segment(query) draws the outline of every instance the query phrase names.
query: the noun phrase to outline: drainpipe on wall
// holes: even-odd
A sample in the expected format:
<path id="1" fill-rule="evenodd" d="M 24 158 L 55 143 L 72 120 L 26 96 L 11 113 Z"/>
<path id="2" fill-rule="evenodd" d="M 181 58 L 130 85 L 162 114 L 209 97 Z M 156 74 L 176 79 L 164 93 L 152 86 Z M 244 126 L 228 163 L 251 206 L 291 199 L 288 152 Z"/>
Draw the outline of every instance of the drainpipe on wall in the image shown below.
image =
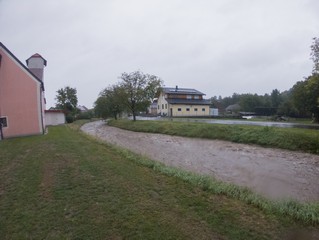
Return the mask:
<path id="1" fill-rule="evenodd" d="M 40 104 L 41 118 L 42 134 L 45 134 L 44 120 L 43 111 L 43 101 L 42 97 L 43 93 L 42 90 L 42 86 L 40 89 Z"/>
<path id="2" fill-rule="evenodd" d="M 2 122 L 0 122 L 0 140 L 3 140 L 4 139 L 3 134 L 2 126 Z"/>

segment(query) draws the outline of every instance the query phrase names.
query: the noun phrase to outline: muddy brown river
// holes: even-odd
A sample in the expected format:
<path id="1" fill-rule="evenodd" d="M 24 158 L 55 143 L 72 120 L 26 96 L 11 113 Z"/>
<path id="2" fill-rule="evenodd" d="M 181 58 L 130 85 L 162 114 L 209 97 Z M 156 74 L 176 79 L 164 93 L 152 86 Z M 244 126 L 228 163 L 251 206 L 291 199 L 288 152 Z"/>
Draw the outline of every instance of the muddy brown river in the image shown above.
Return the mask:
<path id="1" fill-rule="evenodd" d="M 137 153 L 170 166 L 178 167 L 189 171 L 212 176 L 219 180 L 250 188 L 252 190 L 270 199 L 293 199 L 304 202 L 317 202 L 319 199 L 319 156 L 311 154 L 290 151 L 270 148 L 265 148 L 253 145 L 240 144 L 216 140 L 210 140 L 180 137 L 160 134 L 154 134 L 133 132 L 108 126 L 102 121 L 97 121 L 88 123 L 82 126 L 81 130 L 102 140 L 130 150 Z"/>

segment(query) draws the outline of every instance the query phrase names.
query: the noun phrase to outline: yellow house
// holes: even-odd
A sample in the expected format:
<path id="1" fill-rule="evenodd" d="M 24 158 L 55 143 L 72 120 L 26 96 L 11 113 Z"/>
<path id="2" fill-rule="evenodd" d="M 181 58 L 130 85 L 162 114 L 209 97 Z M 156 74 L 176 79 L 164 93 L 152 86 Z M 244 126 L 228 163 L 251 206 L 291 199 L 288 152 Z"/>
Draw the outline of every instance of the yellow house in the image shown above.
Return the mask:
<path id="1" fill-rule="evenodd" d="M 162 88 L 162 90 L 158 98 L 157 105 L 157 114 L 163 116 L 177 117 L 200 116 L 210 116 L 210 101 L 203 99 L 204 93 L 194 89 L 183 88 L 179 88 L 177 86 L 174 88 L 166 87 Z"/>

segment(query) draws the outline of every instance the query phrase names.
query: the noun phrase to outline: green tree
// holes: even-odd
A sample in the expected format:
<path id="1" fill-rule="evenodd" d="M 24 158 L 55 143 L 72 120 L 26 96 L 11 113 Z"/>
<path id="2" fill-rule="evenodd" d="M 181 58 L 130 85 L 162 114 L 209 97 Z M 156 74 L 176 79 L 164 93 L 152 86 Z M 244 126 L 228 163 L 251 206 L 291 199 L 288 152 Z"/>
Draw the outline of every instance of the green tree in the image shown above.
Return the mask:
<path id="1" fill-rule="evenodd" d="M 121 100 L 126 109 L 132 113 L 134 122 L 136 120 L 136 116 L 139 111 L 146 111 L 147 107 L 151 104 L 152 99 L 154 98 L 161 87 L 162 83 L 162 80 L 156 76 L 148 74 L 145 74 L 140 71 L 136 71 L 131 73 L 122 73 L 120 79 L 122 80 L 119 84 L 118 95 L 120 95 Z"/>
<path id="2" fill-rule="evenodd" d="M 292 90 L 288 90 L 290 91 L 285 91 L 281 93 L 281 102 L 279 106 L 278 107 L 277 114 L 285 116 L 294 117 L 298 117 L 298 112 L 294 105 L 293 101 L 292 100 Z"/>
<path id="3" fill-rule="evenodd" d="M 117 116 L 122 112 L 124 108 L 121 97 L 122 97 L 122 90 L 119 86 L 115 85 L 109 87 L 104 89 L 100 94 L 98 98 L 95 102 L 95 107 L 94 107 L 96 115 L 99 117 L 106 118 L 111 116 L 117 119 Z"/>
<path id="4" fill-rule="evenodd" d="M 291 98 L 292 96 L 292 102 L 298 112 L 298 116 L 303 117 L 309 116 L 309 113 L 307 104 L 307 100 L 306 85 L 306 81 L 298 81 L 292 88 L 292 93 Z"/>
<path id="5" fill-rule="evenodd" d="M 74 118 L 77 111 L 77 105 L 78 101 L 77 96 L 77 92 L 76 88 L 72 88 L 68 86 L 67 87 L 57 90 L 56 101 L 56 108 L 64 110 L 66 112 L 67 122 L 72 122 Z"/>
<path id="6" fill-rule="evenodd" d="M 239 105 L 241 106 L 241 110 L 247 112 L 254 112 L 256 107 L 260 107 L 263 106 L 263 102 L 262 98 L 264 97 L 260 96 L 256 95 L 258 94 L 242 94 L 240 97 Z"/>
<path id="7" fill-rule="evenodd" d="M 307 97 L 307 110 L 311 112 L 312 114 L 313 120 L 315 123 L 319 123 L 319 73 L 317 74 L 315 73 L 307 79 L 305 88 Z"/>
<path id="8" fill-rule="evenodd" d="M 270 96 L 271 100 L 271 107 L 276 108 L 278 108 L 282 101 L 280 93 L 280 91 L 276 89 L 274 89 L 271 94 Z"/>
<path id="9" fill-rule="evenodd" d="M 319 122 L 319 74 L 313 74 L 307 78 L 303 81 L 300 81 L 295 84 L 292 90 L 292 95 L 294 104 L 301 116 L 309 116 L 310 113 L 313 117 L 313 121 L 317 123 Z"/>

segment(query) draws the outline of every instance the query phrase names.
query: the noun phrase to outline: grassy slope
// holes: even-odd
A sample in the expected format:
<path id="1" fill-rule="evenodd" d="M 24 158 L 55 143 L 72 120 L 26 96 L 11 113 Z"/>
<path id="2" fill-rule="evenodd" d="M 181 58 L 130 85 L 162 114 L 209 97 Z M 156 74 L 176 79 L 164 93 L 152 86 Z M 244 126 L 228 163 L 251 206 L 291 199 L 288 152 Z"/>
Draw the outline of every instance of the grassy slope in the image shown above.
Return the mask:
<path id="1" fill-rule="evenodd" d="M 302 224 L 278 214 L 266 213 L 257 208 L 237 200 L 205 191 L 176 177 L 170 177 L 129 159 L 136 157 L 95 141 L 66 126 L 50 127 L 48 135 L 7 140 L 0 143 L 0 235 L 2 239 L 118 239 L 126 238 L 131 239 L 210 239 L 214 238 L 237 239 L 280 239 L 291 229 L 305 228 Z M 312 230 L 318 227 L 306 227 Z"/>
<path id="2" fill-rule="evenodd" d="M 109 122 L 110 125 L 134 131 L 160 133 L 190 137 L 194 137 L 225 140 L 241 143 L 257 144 L 262 146 L 282 148 L 285 149 L 302 151 L 319 154 L 319 130 L 287 128 L 266 127 L 256 126 L 230 125 L 199 123 L 176 122 L 162 121 L 137 121 L 135 122 L 127 120 L 113 120 Z"/>

